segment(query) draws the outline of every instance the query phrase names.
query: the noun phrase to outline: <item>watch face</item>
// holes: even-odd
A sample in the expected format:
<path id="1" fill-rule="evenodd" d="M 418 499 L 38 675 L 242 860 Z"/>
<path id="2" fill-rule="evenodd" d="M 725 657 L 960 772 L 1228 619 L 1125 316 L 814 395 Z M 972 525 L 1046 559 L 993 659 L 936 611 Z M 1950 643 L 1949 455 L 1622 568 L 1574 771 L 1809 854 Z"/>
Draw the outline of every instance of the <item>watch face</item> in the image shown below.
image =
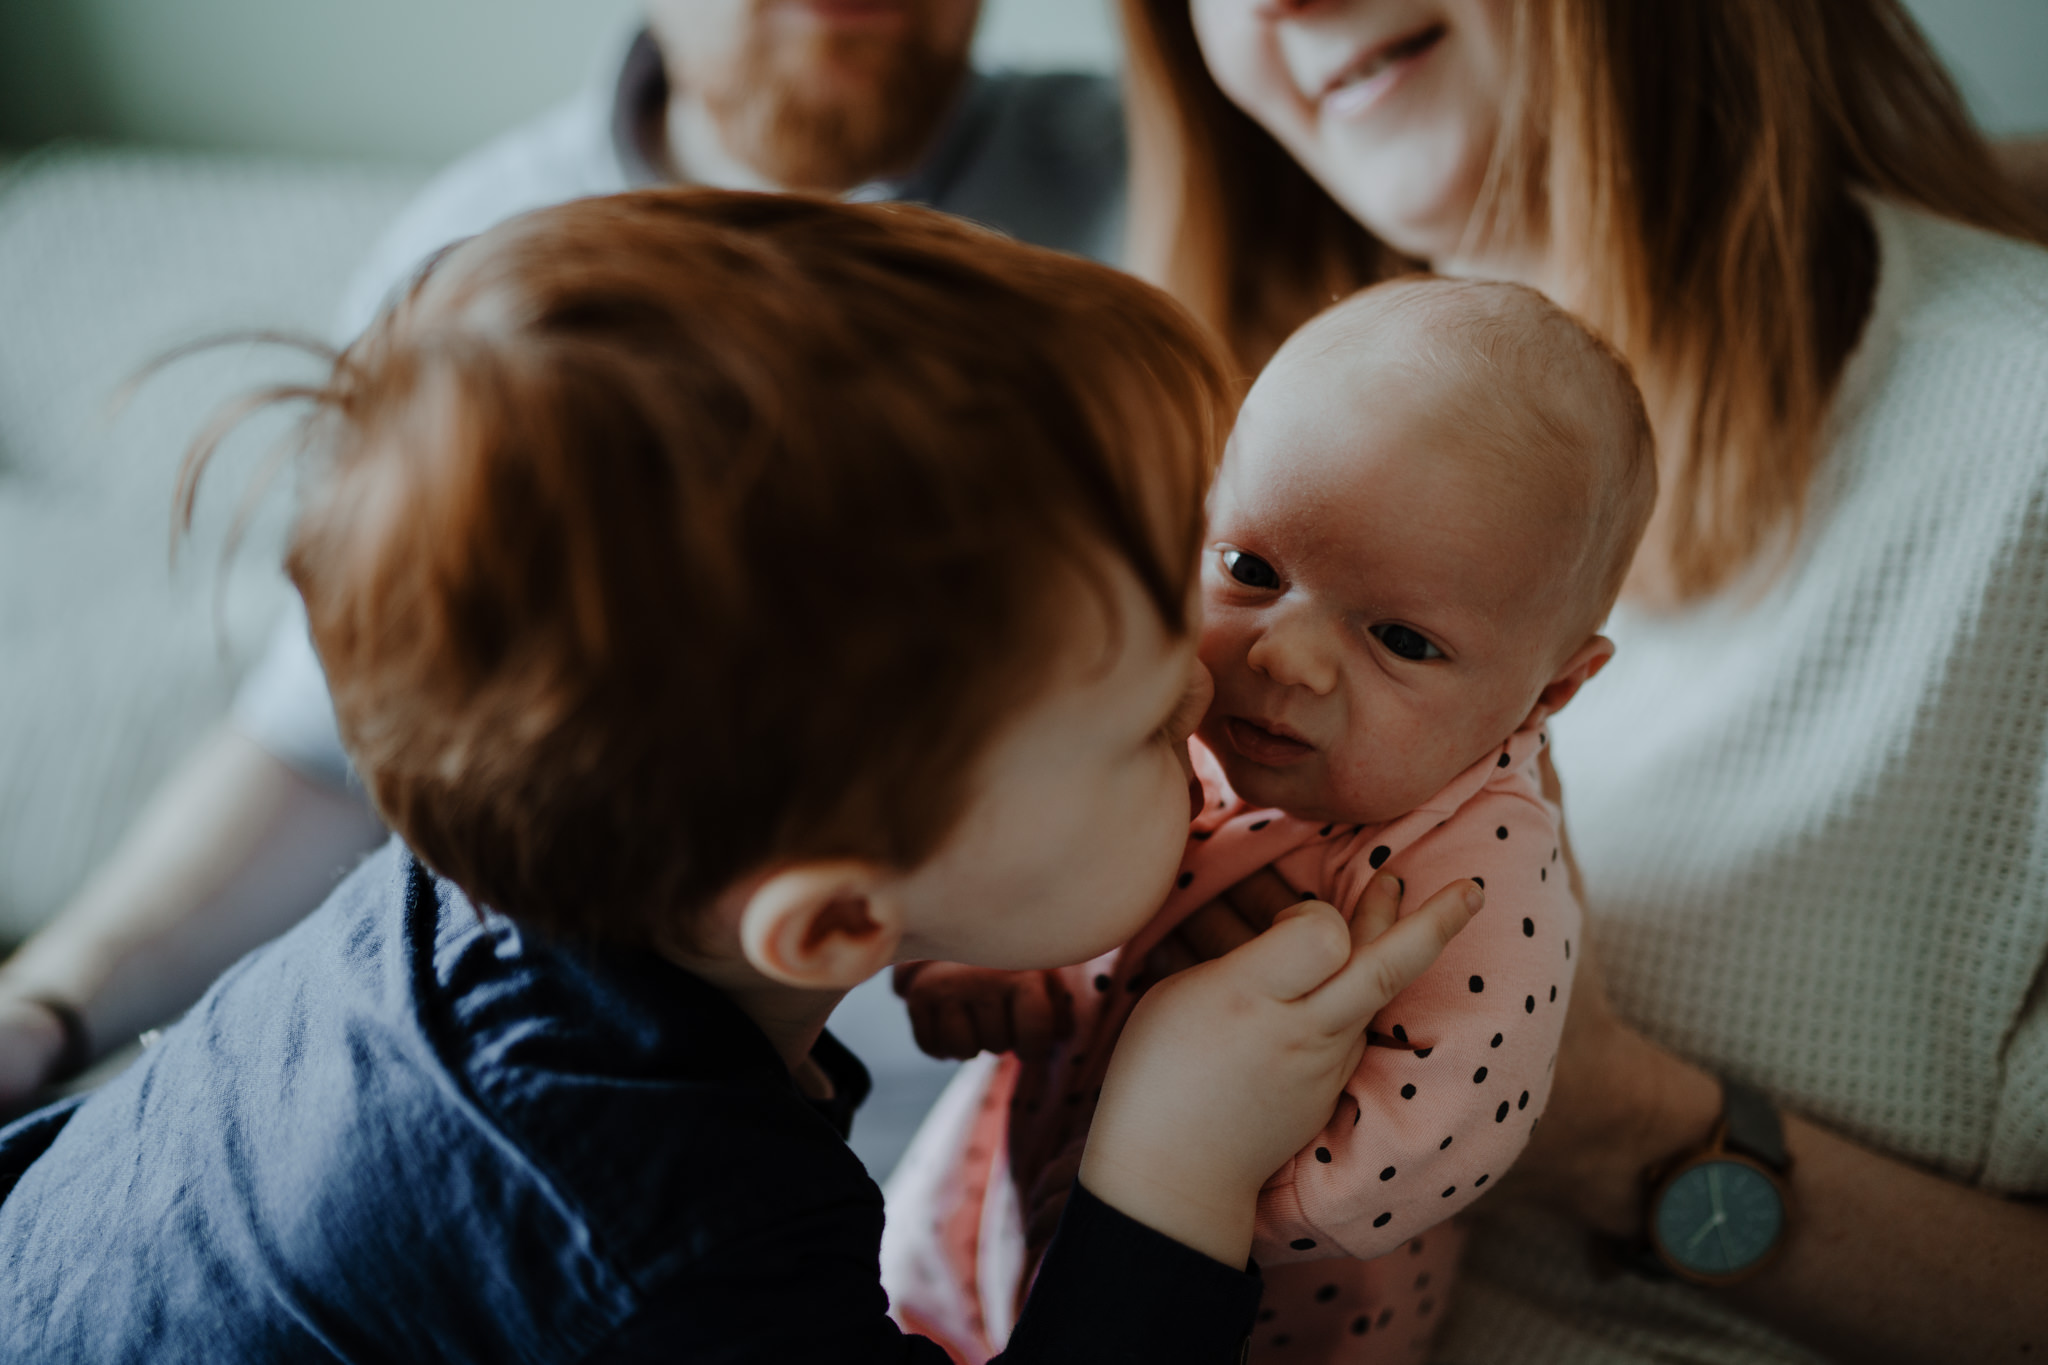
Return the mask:
<path id="1" fill-rule="evenodd" d="M 1678 1174 L 1664 1190 L 1655 1211 L 1655 1233 L 1665 1255 L 1685 1269 L 1709 1278 L 1739 1274 L 1763 1258 L 1775 1245 L 1785 1225 L 1783 1198 L 1769 1178 L 1755 1168 L 1736 1161 L 1716 1160 L 1700 1163 Z"/>

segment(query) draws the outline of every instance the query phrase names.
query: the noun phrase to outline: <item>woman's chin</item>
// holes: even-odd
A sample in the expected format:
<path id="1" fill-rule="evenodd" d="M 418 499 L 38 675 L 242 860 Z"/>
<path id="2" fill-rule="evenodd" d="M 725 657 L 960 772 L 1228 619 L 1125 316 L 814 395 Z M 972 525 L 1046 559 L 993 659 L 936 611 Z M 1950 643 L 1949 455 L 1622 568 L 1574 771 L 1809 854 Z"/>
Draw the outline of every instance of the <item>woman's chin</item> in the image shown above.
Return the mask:
<path id="1" fill-rule="evenodd" d="M 1340 205 L 1384 243 L 1406 256 L 1431 263 L 1459 256 L 1476 206 L 1484 171 L 1483 158 L 1474 170 L 1446 176 L 1447 157 L 1425 154 L 1429 149 L 1393 149 L 1383 145 L 1345 146 L 1351 140 L 1338 131 L 1325 146 L 1335 172 L 1323 181 Z"/>

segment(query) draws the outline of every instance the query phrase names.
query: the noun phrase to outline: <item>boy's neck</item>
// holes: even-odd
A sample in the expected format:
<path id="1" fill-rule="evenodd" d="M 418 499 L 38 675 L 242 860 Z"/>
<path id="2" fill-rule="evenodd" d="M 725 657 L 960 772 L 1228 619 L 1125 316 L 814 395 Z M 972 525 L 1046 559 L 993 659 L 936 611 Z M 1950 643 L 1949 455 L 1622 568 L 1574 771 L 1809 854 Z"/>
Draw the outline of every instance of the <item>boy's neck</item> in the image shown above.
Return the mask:
<path id="1" fill-rule="evenodd" d="M 811 1094 L 811 1081 L 823 1078 L 810 1056 L 832 1012 L 848 992 L 844 990 L 809 990 L 784 985 L 762 976 L 742 960 L 725 960 L 670 953 L 665 955 L 727 996 L 763 1031 L 794 1078 Z M 813 1098 L 828 1098 L 830 1093 Z"/>

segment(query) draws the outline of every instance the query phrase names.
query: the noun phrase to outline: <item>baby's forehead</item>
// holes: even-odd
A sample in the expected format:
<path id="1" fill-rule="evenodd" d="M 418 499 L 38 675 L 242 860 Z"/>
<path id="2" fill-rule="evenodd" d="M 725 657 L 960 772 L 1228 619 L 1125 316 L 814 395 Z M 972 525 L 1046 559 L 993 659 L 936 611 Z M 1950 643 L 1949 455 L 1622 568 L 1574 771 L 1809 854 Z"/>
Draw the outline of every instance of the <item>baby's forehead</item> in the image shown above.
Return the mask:
<path id="1" fill-rule="evenodd" d="M 1626 468 L 1638 412 L 1625 371 L 1597 340 L 1542 296 L 1518 287 L 1432 280 L 1405 290 L 1385 285 L 1331 309 L 1290 339 L 1248 395 L 1218 486 L 1218 513 L 1227 519 L 1312 532 L 1334 559 L 1401 563 L 1462 584 L 1462 595 L 1513 605 L 1540 594 L 1541 580 L 1570 577 L 1618 531 L 1605 511 Z"/>

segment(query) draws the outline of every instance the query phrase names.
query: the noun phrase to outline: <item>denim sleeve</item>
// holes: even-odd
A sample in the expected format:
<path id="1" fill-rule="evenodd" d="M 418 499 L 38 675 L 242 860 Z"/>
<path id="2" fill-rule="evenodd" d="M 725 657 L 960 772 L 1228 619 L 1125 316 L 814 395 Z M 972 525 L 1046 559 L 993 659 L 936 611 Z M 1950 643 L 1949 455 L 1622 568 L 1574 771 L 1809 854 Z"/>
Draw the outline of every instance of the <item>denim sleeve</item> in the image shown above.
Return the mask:
<path id="1" fill-rule="evenodd" d="M 1235 1271 L 1143 1225 L 1098 1200 L 1077 1182 L 1009 1348 L 997 1360 L 1004 1365 L 1087 1365 L 1097 1361 L 1131 1365 L 1237 1365 L 1250 1332 L 1262 1289 L 1257 1274 Z M 848 1245 L 838 1257 L 791 1229 L 784 1234 L 807 1245 L 771 1275 L 693 1274 L 656 1295 L 604 1348 L 587 1358 L 591 1365 L 633 1365 L 688 1361 L 695 1365 L 767 1365 L 793 1361 L 828 1361 L 859 1365 L 949 1365 L 946 1351 L 928 1339 L 904 1335 L 887 1315 L 872 1252 Z"/>

